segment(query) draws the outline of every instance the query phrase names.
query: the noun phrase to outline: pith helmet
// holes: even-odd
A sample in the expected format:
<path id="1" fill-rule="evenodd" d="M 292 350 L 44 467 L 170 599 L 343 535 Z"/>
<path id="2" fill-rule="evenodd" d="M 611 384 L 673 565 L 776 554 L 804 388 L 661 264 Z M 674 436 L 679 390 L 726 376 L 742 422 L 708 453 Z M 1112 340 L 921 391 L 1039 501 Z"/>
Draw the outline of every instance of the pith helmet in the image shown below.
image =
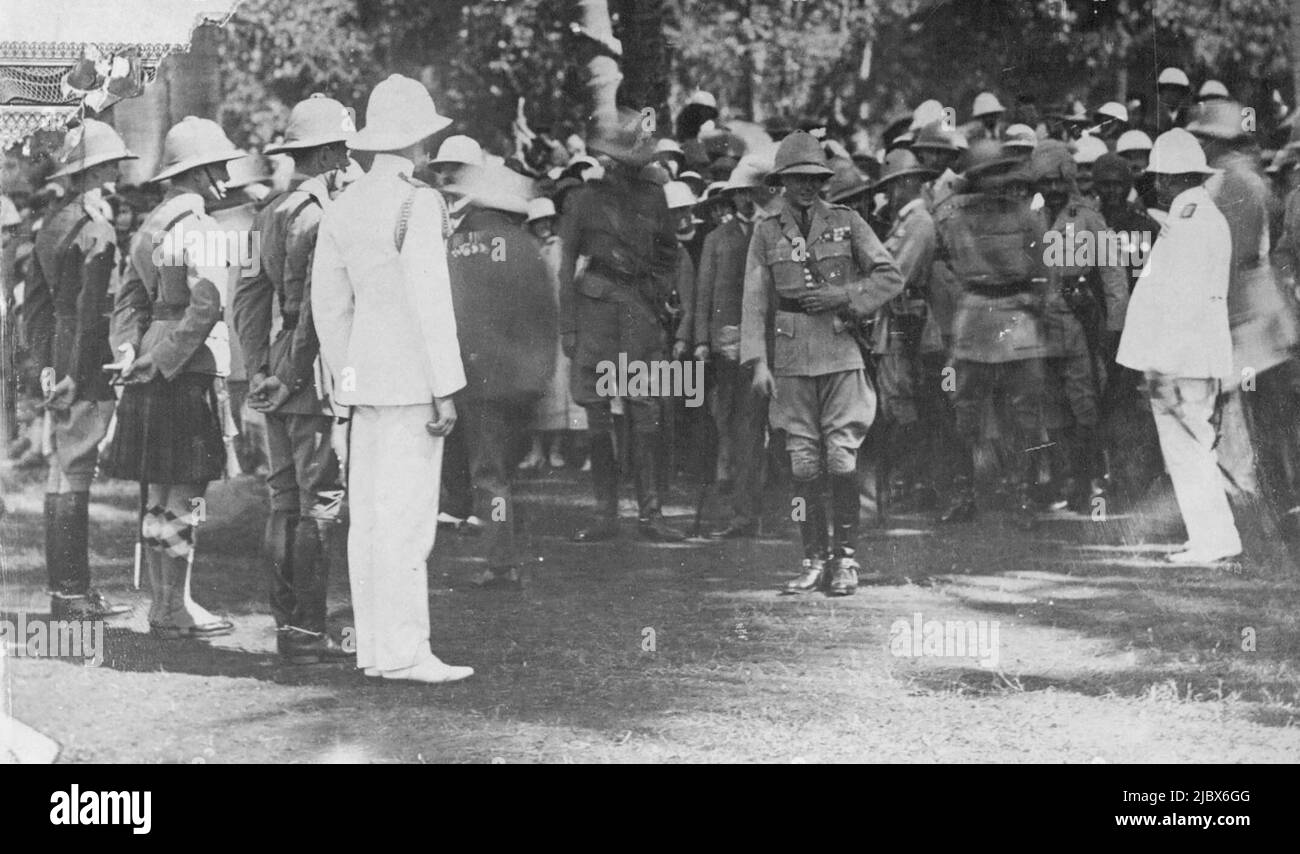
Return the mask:
<path id="1" fill-rule="evenodd" d="M 1193 173 L 1212 174 L 1216 171 L 1208 166 L 1203 149 L 1191 133 L 1181 128 L 1175 128 L 1160 135 L 1156 140 L 1152 150 L 1148 171 L 1160 174 L 1176 174 Z"/>
<path id="2" fill-rule="evenodd" d="M 993 140 L 986 139 L 977 141 L 971 148 L 968 165 L 963 174 L 968 179 L 986 176 L 1008 171 L 1020 165 L 1021 159 L 1016 157 L 1008 156 L 1003 152 L 1001 144 Z"/>
<path id="3" fill-rule="evenodd" d="M 1007 128 L 1004 133 L 1003 148 L 1031 151 L 1039 144 L 1035 130 L 1024 124 L 1014 124 Z"/>
<path id="4" fill-rule="evenodd" d="M 1114 101 L 1104 104 L 1095 111 L 1096 116 L 1117 120 L 1123 122 L 1128 122 L 1128 110 L 1124 105 Z"/>
<path id="5" fill-rule="evenodd" d="M 128 159 L 137 159 L 137 155 L 130 152 L 117 132 L 106 123 L 92 119 L 84 119 L 80 127 L 69 132 L 64 153 L 61 162 L 63 166 L 50 177 L 62 177 L 72 175 L 97 165 Z"/>
<path id="6" fill-rule="evenodd" d="M 356 133 L 354 114 L 341 103 L 322 94 L 316 93 L 295 105 L 290 114 L 283 142 L 264 148 L 264 154 L 287 152 L 347 141 Z"/>
<path id="7" fill-rule="evenodd" d="M 696 203 L 697 199 L 688 185 L 679 181 L 668 181 L 663 187 L 667 207 L 672 210 L 691 207 Z"/>
<path id="8" fill-rule="evenodd" d="M 925 126 L 918 131 L 915 138 L 910 147 L 912 150 L 923 149 L 932 149 L 950 151 L 960 150 L 954 138 L 954 132 L 944 128 L 942 120 L 937 120 Z"/>
<path id="9" fill-rule="evenodd" d="M 440 146 L 436 156 L 430 163 L 434 166 L 441 165 L 460 164 L 474 166 L 485 166 L 484 152 L 478 142 L 470 137 L 463 135 L 453 135 L 445 139 Z"/>
<path id="10" fill-rule="evenodd" d="M 367 104 L 365 126 L 349 140 L 351 149 L 366 151 L 395 151 L 414 145 L 448 127 L 453 120 L 439 113 L 427 89 L 418 81 L 399 74 L 393 74 L 374 87 Z"/>
<path id="11" fill-rule="evenodd" d="M 1140 130 L 1129 130 L 1122 134 L 1116 142 L 1116 153 L 1123 153 L 1129 151 L 1150 151 L 1154 143 L 1146 133 Z"/>
<path id="12" fill-rule="evenodd" d="M 892 180 L 913 175 L 919 175 L 928 178 L 934 177 L 937 173 L 933 170 L 923 167 L 913 153 L 906 149 L 895 149 L 886 156 L 883 171 L 879 179 L 872 189 L 882 189 Z"/>
<path id="13" fill-rule="evenodd" d="M 528 201 L 526 222 L 530 223 L 535 221 L 557 217 L 557 212 L 554 203 L 551 199 L 543 197 L 539 197 Z"/>
<path id="14" fill-rule="evenodd" d="M 1230 98 L 1229 91 L 1223 83 L 1217 80 L 1206 80 L 1198 92 L 1198 100 L 1203 102 L 1210 100 L 1221 99 L 1226 100 Z"/>
<path id="15" fill-rule="evenodd" d="M 732 171 L 724 185 L 724 189 L 729 191 L 752 188 L 760 188 L 764 186 L 765 180 L 771 168 L 771 163 L 764 163 L 752 155 L 747 155 L 741 159 Z"/>
<path id="16" fill-rule="evenodd" d="M 1178 68 L 1174 67 L 1167 67 L 1160 72 L 1157 81 L 1157 86 L 1175 86 L 1190 89 L 1190 82 L 1185 72 Z"/>
<path id="17" fill-rule="evenodd" d="M 1197 107 L 1192 121 L 1187 125 L 1186 130 L 1194 135 L 1217 139 L 1236 139 L 1249 135 L 1243 126 L 1244 107 L 1240 104 L 1229 100 L 1210 100 L 1202 103 Z"/>
<path id="18" fill-rule="evenodd" d="M 242 188 L 257 183 L 270 183 L 273 178 L 273 169 L 269 158 L 262 155 L 251 154 L 229 162 L 229 180 L 224 183 L 227 190 Z"/>
<path id="19" fill-rule="evenodd" d="M 795 131 L 782 140 L 776 152 L 772 176 L 800 174 L 827 177 L 833 174 L 833 170 L 827 165 L 825 154 L 819 141 L 806 131 Z"/>
<path id="20" fill-rule="evenodd" d="M 1101 139 L 1090 135 L 1084 135 L 1077 140 L 1074 146 L 1073 159 L 1075 163 L 1085 165 L 1093 164 L 1101 155 L 1108 153 L 1107 147 Z"/>
<path id="21" fill-rule="evenodd" d="M 192 116 L 187 116 L 170 129 L 164 138 L 161 170 L 149 181 L 156 182 L 170 178 L 197 167 L 231 161 L 244 156 L 244 152 L 236 148 L 216 122 Z"/>
<path id="22" fill-rule="evenodd" d="M 989 92 L 984 92 L 977 95 L 974 101 L 972 111 L 972 117 L 977 119 L 983 116 L 1005 112 L 1005 108 L 1000 103 L 995 95 Z"/>
<path id="23" fill-rule="evenodd" d="M 1035 181 L 1058 178 L 1073 182 L 1077 177 L 1077 162 L 1072 155 L 1066 143 L 1058 140 L 1046 140 L 1036 147 L 1030 159 L 1030 168 Z M 1103 154 L 1105 149 L 1103 144 Z"/>

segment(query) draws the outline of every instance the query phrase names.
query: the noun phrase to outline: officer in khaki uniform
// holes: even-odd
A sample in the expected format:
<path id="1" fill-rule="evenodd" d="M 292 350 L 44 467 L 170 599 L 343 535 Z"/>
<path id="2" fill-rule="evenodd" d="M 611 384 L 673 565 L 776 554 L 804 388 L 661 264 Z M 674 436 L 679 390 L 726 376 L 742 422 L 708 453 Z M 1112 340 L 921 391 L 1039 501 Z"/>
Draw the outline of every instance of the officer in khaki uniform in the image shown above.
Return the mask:
<path id="1" fill-rule="evenodd" d="M 287 152 L 295 160 L 290 189 L 266 198 L 257 211 L 253 231 L 262 237 L 258 274 L 240 276 L 233 298 L 235 330 L 242 344 L 250 383 L 249 407 L 265 413 L 270 470 L 267 479 L 271 494 L 271 514 L 267 522 L 265 550 L 269 558 L 271 608 L 277 624 L 279 652 L 293 663 L 308 664 L 347 654 L 326 633 L 326 598 L 333 533 L 339 522 L 343 499 L 339 461 L 330 443 L 334 422 L 318 364 L 319 346 L 310 306 L 311 269 L 322 211 L 331 202 L 326 181 L 331 173 L 348 167 L 347 140 L 355 131 L 351 115 L 341 103 L 317 94 L 293 107 L 283 143 L 266 148 L 268 154 Z M 278 306 L 281 325 L 272 341 L 273 303 Z"/>
<path id="2" fill-rule="evenodd" d="M 1004 155 L 999 144 L 985 139 L 971 147 L 971 162 L 964 175 L 972 191 L 952 198 L 936 215 L 936 259 L 947 264 L 961 288 L 953 324 L 954 407 L 961 450 L 954 499 L 940 521 L 964 521 L 974 518 L 974 448 L 979 439 L 987 402 L 1004 397 L 1009 405 L 1014 446 L 1021 456 L 1011 466 L 1019 495 L 1017 521 L 1025 528 L 1035 524 L 1028 493 L 1036 470 L 1036 451 L 1046 444 L 1042 426 L 1044 384 L 1042 315 L 1048 275 L 1042 257 L 1043 218 L 1030 210 L 1027 190 L 1030 177 L 1021 160 Z"/>
<path id="3" fill-rule="evenodd" d="M 45 388 L 49 470 L 45 499 L 45 548 L 51 595 L 51 615 L 54 620 L 98 619 L 130 611 L 127 606 L 113 604 L 90 586 L 87 543 L 89 492 L 97 465 L 98 447 L 107 432 L 116 400 L 103 364 L 112 361 L 107 314 L 111 309 L 110 282 L 119 251 L 110 210 L 100 194 L 103 185 L 115 180 L 120 161 L 135 158 L 111 126 L 89 118 L 70 133 L 63 166 L 53 177 L 69 176 L 73 191 L 56 211 L 48 214 L 35 242 L 26 289 L 24 315 L 36 365 L 54 372 Z"/>
<path id="4" fill-rule="evenodd" d="M 611 396 L 602 392 L 602 366 L 619 365 L 620 357 L 652 366 L 668 357 L 668 344 L 664 321 L 677 270 L 679 241 L 662 187 L 642 178 L 641 171 L 653 154 L 653 144 L 643 132 L 640 114 L 628 110 L 599 119 L 589 149 L 602 155 L 608 163 L 604 179 L 590 182 L 567 199 L 561 225 L 562 252 L 559 330 L 565 354 L 571 358 L 571 388 L 575 401 L 586 408 L 591 444 L 592 477 L 598 517 L 571 537 L 576 542 L 604 541 L 618 535 L 618 481 Z M 632 460 L 642 538 L 679 542 L 685 535 L 662 522 L 658 469 L 665 450 L 662 435 L 662 400 L 645 394 L 629 394 L 623 401 L 631 429 Z M 587 256 L 587 263 L 579 274 L 578 257 Z"/>
<path id="5" fill-rule="evenodd" d="M 1107 225 L 1095 208 L 1081 195 L 1075 182 L 1076 165 L 1064 143 L 1048 139 L 1036 148 L 1031 158 L 1036 187 L 1043 197 L 1047 228 L 1045 238 L 1049 276 L 1044 317 L 1046 353 L 1046 401 L 1045 426 L 1055 447 L 1064 448 L 1066 478 L 1059 484 L 1072 511 L 1090 513 L 1092 497 L 1102 492 L 1106 469 L 1099 440 L 1100 402 L 1105 362 L 1123 323 L 1129 292 L 1126 268 L 1116 260 L 1098 256 Z M 1092 260 L 1080 256 L 1087 240 L 1095 249 Z"/>
<path id="6" fill-rule="evenodd" d="M 855 558 L 860 509 L 856 470 L 858 449 L 875 414 L 875 397 L 865 377 L 863 357 L 854 331 L 863 320 L 903 290 L 903 282 L 895 263 L 864 220 L 849 208 L 823 202 L 818 193 L 832 174 L 819 142 L 805 131 L 788 135 L 778 148 L 772 175 L 786 188 L 780 213 L 756 224 L 747 259 L 740 348 L 741 365 L 753 366 L 754 386 L 770 398 L 770 426 L 785 431 L 794 482 L 794 509 L 799 520 L 804 556 L 799 575 L 786 585 L 786 592 L 804 592 L 825 586 L 831 595 L 849 595 L 857 589 L 859 565 Z M 833 551 L 828 554 L 825 510 L 822 505 L 820 479 L 824 470 L 829 474 L 834 534 Z"/>

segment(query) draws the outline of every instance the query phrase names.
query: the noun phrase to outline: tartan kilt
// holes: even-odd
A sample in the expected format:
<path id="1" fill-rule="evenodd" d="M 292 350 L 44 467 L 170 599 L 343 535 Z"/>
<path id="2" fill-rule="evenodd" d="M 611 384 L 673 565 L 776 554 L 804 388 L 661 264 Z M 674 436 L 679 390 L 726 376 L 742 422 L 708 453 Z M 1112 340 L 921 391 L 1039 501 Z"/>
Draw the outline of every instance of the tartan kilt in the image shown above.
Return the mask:
<path id="1" fill-rule="evenodd" d="M 117 409 L 117 428 L 103 469 L 109 477 L 151 484 L 176 484 L 207 483 L 221 478 L 224 472 L 225 451 L 212 375 L 181 373 L 170 381 L 159 377 L 145 384 L 127 385 Z"/>

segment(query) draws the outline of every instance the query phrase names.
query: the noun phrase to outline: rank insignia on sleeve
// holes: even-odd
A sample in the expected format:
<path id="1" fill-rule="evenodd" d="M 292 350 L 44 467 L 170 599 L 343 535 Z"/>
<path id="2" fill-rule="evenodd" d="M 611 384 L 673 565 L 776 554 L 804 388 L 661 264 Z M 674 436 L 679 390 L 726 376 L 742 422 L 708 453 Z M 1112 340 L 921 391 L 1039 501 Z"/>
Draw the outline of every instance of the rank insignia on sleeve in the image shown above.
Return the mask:
<path id="1" fill-rule="evenodd" d="M 1194 215 L 1196 208 L 1196 203 L 1188 203 L 1183 209 L 1180 215 L 1181 218 L 1190 218 Z"/>

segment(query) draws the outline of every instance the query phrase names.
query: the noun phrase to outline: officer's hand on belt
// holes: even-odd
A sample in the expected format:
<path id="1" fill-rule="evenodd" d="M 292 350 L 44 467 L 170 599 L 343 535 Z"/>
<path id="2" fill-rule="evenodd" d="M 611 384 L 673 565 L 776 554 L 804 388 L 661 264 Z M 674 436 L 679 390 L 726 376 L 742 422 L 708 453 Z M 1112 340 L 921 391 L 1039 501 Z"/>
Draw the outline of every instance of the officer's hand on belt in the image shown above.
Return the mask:
<path id="1" fill-rule="evenodd" d="M 450 397 L 440 398 L 434 397 L 433 404 L 435 415 L 435 420 L 428 422 L 425 427 L 431 435 L 444 437 L 450 434 L 457 419 L 457 413 L 454 403 Z"/>
<path id="2" fill-rule="evenodd" d="M 811 314 L 817 314 L 836 310 L 848 306 L 850 301 L 848 291 L 843 287 L 830 285 L 809 290 L 798 298 L 805 312 Z"/>
<path id="3" fill-rule="evenodd" d="M 775 396 L 775 384 L 774 379 L 768 367 L 765 362 L 757 362 L 754 367 L 754 376 L 752 382 L 753 390 L 757 393 L 766 398 L 771 398 Z"/>
<path id="4" fill-rule="evenodd" d="M 699 344 L 695 346 L 693 353 L 693 357 L 695 361 L 700 361 L 707 360 L 710 354 L 710 349 L 708 344 Z"/>

